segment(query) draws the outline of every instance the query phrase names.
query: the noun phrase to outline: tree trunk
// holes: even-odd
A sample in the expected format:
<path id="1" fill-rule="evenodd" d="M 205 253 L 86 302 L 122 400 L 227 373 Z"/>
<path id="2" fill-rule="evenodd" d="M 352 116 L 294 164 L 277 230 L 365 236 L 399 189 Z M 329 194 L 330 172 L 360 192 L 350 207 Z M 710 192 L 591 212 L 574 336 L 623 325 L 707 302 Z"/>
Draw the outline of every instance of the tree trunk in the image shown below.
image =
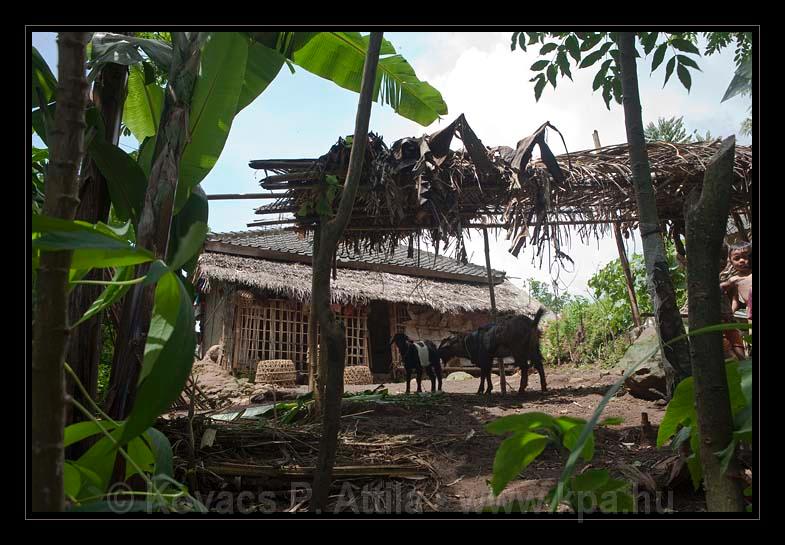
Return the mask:
<path id="1" fill-rule="evenodd" d="M 322 402 L 322 432 L 317 463 L 314 474 L 313 494 L 309 510 L 320 513 L 326 508 L 335 458 L 343 388 L 343 373 L 345 362 L 345 339 L 343 326 L 338 323 L 330 308 L 330 267 L 337 245 L 350 218 L 360 180 L 367 144 L 373 90 L 382 39 L 382 32 L 372 32 L 370 38 L 365 63 L 348 170 L 338 210 L 334 219 L 328 222 L 322 221 L 318 251 L 313 260 L 313 283 L 312 298 L 321 333 L 321 342 L 319 375 L 325 374 L 324 395 Z"/>
<path id="2" fill-rule="evenodd" d="M 99 313 L 71 331 L 67 360 L 82 384 L 92 398 L 96 400 L 98 369 L 103 341 L 102 331 L 103 313 Z M 123 108 L 126 92 L 128 69 L 125 65 L 110 63 L 103 67 L 96 81 L 93 92 L 96 106 L 103 117 L 106 141 L 118 146 Z M 88 161 L 86 169 L 87 174 L 79 191 L 80 201 L 76 219 L 92 223 L 107 221 L 110 207 L 110 200 L 105 179 L 93 161 Z M 94 285 L 76 285 L 69 300 L 69 323 L 75 323 L 101 294 L 103 287 Z M 68 379 L 66 384 L 68 394 L 85 406 L 90 406 L 79 389 L 75 388 L 73 380 Z M 85 417 L 68 405 L 66 420 L 67 424 L 83 421 Z M 69 447 L 69 458 L 77 459 L 84 451 L 86 442 L 80 442 Z M 103 270 L 93 270 L 85 277 L 89 280 L 103 280 Z"/>
<path id="3" fill-rule="evenodd" d="M 179 173 L 180 159 L 188 137 L 190 101 L 198 74 L 201 46 L 203 39 L 202 33 L 173 33 L 173 51 L 172 62 L 148 185 L 137 231 L 137 245 L 153 252 L 156 258 L 165 260 Z M 145 343 L 153 309 L 155 285 L 143 286 L 137 283 L 126 296 L 122 311 L 121 326 L 116 341 L 110 384 L 106 402 L 107 412 L 113 419 L 125 419 L 132 409 L 137 387 L 137 380 L 143 359 Z M 137 268 L 136 274 L 140 276 L 146 273 L 149 268 L 147 264 Z"/>
<path id="4" fill-rule="evenodd" d="M 40 262 L 36 319 L 33 325 L 35 342 L 32 347 L 32 489 L 32 510 L 38 512 L 58 512 L 64 510 L 64 487 L 63 483 L 64 379 L 63 364 L 68 339 L 67 312 L 67 288 L 72 252 L 68 251 L 42 252 Z M 78 169 L 84 154 L 85 111 L 87 103 L 85 69 L 87 32 L 64 32 L 58 34 L 58 79 L 57 100 L 50 152 L 50 160 L 45 185 L 44 215 L 69 220 L 74 219 L 78 204 Z"/>
<path id="5" fill-rule="evenodd" d="M 652 182 L 650 168 L 644 136 L 635 57 L 635 33 L 621 32 L 618 43 L 621 73 L 623 102 L 634 189 L 639 213 L 639 223 L 647 275 L 647 281 L 653 305 L 660 341 L 663 345 L 663 363 L 666 376 L 668 396 L 671 397 L 677 383 L 691 375 L 689 344 L 685 339 L 668 346 L 664 345 L 685 333 L 669 271 Z"/>
<path id="6" fill-rule="evenodd" d="M 698 200 L 696 191 L 691 194 L 685 208 L 687 239 L 690 248 L 688 273 L 689 327 L 691 331 L 720 323 L 720 293 L 718 280 L 720 269 L 720 253 L 727 224 L 735 154 L 735 137 L 726 138 L 706 169 L 702 191 Z M 720 473 L 720 460 L 714 453 L 724 449 L 731 441 L 733 422 L 728 386 L 723 361 L 722 334 L 718 332 L 695 336 L 691 341 L 692 366 L 700 443 L 699 459 L 703 469 L 708 511 L 714 512 L 743 512 L 742 480 L 738 479 L 739 468 L 734 460 L 729 466 L 727 476 Z"/>

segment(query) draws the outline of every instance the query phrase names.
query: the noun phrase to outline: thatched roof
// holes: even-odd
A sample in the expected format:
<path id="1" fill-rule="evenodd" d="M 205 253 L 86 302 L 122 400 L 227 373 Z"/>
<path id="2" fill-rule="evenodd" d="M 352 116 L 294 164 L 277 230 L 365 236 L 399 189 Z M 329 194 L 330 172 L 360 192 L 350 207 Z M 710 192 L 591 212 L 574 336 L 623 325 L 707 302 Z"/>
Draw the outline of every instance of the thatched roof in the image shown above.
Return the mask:
<path id="1" fill-rule="evenodd" d="M 463 229 L 481 224 L 505 229 L 512 242 L 511 253 L 516 255 L 525 244 L 536 245 L 540 254 L 544 245 L 552 244 L 557 258 L 565 257 L 560 248 L 572 225 L 581 225 L 580 237 L 603 237 L 611 222 L 621 221 L 623 231 L 638 225 L 627 144 L 554 156 L 545 140 L 548 122 L 518 143 L 516 149 L 504 146 L 485 148 L 462 114 L 451 124 L 432 135 L 398 140 L 388 148 L 379 136 L 370 133 L 360 188 L 344 239 L 358 248 L 381 250 L 420 235 L 444 251 L 455 241 L 454 256 L 465 261 Z M 271 204 L 258 208 L 258 214 L 278 214 L 280 218 L 248 224 L 256 226 L 290 224 L 303 231 L 312 230 L 320 218 L 315 210 L 337 205 L 330 195 L 341 184 L 348 165 L 351 144 L 341 139 L 328 153 L 316 159 L 250 161 L 250 167 L 274 173 L 263 178 L 260 185 L 280 196 Z M 652 143 L 647 144 L 658 206 L 662 220 L 672 226 L 683 221 L 683 206 L 688 192 L 701 185 L 707 163 L 720 146 L 719 141 L 688 144 Z M 734 183 L 731 199 L 733 212 L 746 214 L 751 200 L 752 148 L 737 145 Z M 466 149 L 455 151 L 448 148 L 453 137 L 461 138 Z M 540 147 L 541 160 L 531 161 L 533 147 Z M 294 220 L 280 215 L 295 214 Z"/>
<path id="2" fill-rule="evenodd" d="M 486 285 L 488 281 L 486 267 L 470 263 L 462 263 L 444 256 L 438 256 L 417 247 L 409 247 L 397 246 L 389 252 L 356 252 L 354 247 L 343 245 L 336 253 L 336 267 L 369 270 L 429 278 L 471 282 Z M 312 233 L 301 234 L 280 229 L 265 229 L 223 233 L 209 233 L 204 250 L 214 252 L 265 259 L 275 261 L 299 262 L 306 264 L 312 264 L 313 240 Z M 504 281 L 505 272 L 493 270 L 494 283 L 500 283 Z"/>
<path id="3" fill-rule="evenodd" d="M 424 305 L 446 314 L 456 314 L 469 311 L 490 311 L 488 285 L 422 278 L 392 273 L 337 268 L 337 280 L 332 280 L 331 288 L 332 302 L 337 303 L 366 304 L 373 300 Z M 211 282 L 223 282 L 246 288 L 273 293 L 277 295 L 303 302 L 310 301 L 312 268 L 302 263 L 281 262 L 209 252 L 200 255 L 196 278 L 204 281 L 202 291 L 209 293 Z M 541 305 L 507 280 L 495 286 L 496 304 L 499 312 L 512 312 L 534 314 Z"/>

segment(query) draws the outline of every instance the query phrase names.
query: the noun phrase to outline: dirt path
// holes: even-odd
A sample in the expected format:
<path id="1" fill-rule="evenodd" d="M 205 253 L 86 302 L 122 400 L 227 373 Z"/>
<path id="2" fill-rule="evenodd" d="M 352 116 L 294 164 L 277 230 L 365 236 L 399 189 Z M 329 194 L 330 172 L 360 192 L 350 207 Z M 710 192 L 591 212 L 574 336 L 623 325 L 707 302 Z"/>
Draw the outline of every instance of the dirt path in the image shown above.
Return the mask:
<path id="1" fill-rule="evenodd" d="M 480 379 L 443 382 L 444 397 L 431 398 L 429 381 L 423 380 L 423 394 L 410 394 L 425 402 L 409 404 L 369 404 L 360 408 L 353 404 L 345 404 L 341 435 L 356 441 L 378 441 L 380 437 L 407 436 L 416 447 L 410 453 L 432 468 L 436 475 L 435 484 L 428 496 L 428 510 L 474 512 L 491 503 L 505 504 L 514 499 L 543 498 L 565 467 L 566 455 L 550 445 L 495 501 L 488 493 L 495 454 L 503 438 L 485 432 L 485 424 L 501 416 L 537 411 L 556 416 L 565 415 L 588 419 L 608 389 L 620 376 L 607 370 L 564 368 L 548 371 L 548 392 L 542 393 L 537 375 L 530 376 L 528 388 L 523 396 L 518 395 L 519 376 L 508 377 L 508 394 L 500 395 L 499 378 L 494 375 L 494 392 L 490 397 L 476 394 Z M 605 468 L 619 478 L 621 465 L 632 465 L 644 472 L 673 453 L 668 450 L 655 448 L 653 442 L 657 428 L 664 414 L 664 406 L 625 394 L 611 399 L 601 417 L 620 417 L 624 423 L 595 430 L 595 455 L 591 463 L 592 467 Z M 659 504 L 675 511 L 695 511 L 703 509 L 703 496 L 694 493 L 689 485 Z M 390 394 L 405 395 L 405 383 L 385 384 Z M 648 438 L 641 430 L 642 413 L 646 413 L 652 426 Z M 379 385 L 346 385 L 347 393 L 373 389 Z M 225 394 L 229 383 L 215 378 L 215 371 L 208 368 L 212 380 Z M 369 463 L 361 453 L 355 453 L 352 462 L 358 464 Z M 247 392 L 255 386 L 242 384 L 241 388 Z M 580 462 L 578 472 L 587 465 Z"/>

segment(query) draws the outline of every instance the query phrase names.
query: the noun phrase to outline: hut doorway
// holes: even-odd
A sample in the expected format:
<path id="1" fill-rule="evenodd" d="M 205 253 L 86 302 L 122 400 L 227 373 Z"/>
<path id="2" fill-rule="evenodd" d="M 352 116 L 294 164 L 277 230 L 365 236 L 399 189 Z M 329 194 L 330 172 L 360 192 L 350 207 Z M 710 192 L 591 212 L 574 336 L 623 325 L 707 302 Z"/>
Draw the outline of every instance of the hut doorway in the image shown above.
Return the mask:
<path id="1" fill-rule="evenodd" d="M 379 301 L 372 301 L 369 307 L 368 331 L 372 357 L 371 358 L 371 372 L 375 374 L 387 374 L 391 372 L 392 361 L 390 345 L 390 307 L 387 302 Z"/>

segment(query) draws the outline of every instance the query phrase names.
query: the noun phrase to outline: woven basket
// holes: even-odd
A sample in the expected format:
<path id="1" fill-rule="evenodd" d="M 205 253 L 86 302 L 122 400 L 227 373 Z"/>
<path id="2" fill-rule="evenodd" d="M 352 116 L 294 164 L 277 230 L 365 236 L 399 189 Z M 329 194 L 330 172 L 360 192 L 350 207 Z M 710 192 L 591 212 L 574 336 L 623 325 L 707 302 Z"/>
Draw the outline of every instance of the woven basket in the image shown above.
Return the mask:
<path id="1" fill-rule="evenodd" d="M 260 384 L 274 384 L 286 387 L 295 387 L 297 374 L 295 365 L 292 360 L 263 360 L 258 362 L 256 370 L 255 383 Z"/>
<path id="2" fill-rule="evenodd" d="M 369 367 L 365 365 L 354 365 L 352 366 L 345 367 L 344 372 L 344 384 L 355 385 L 373 384 L 373 378 Z"/>

